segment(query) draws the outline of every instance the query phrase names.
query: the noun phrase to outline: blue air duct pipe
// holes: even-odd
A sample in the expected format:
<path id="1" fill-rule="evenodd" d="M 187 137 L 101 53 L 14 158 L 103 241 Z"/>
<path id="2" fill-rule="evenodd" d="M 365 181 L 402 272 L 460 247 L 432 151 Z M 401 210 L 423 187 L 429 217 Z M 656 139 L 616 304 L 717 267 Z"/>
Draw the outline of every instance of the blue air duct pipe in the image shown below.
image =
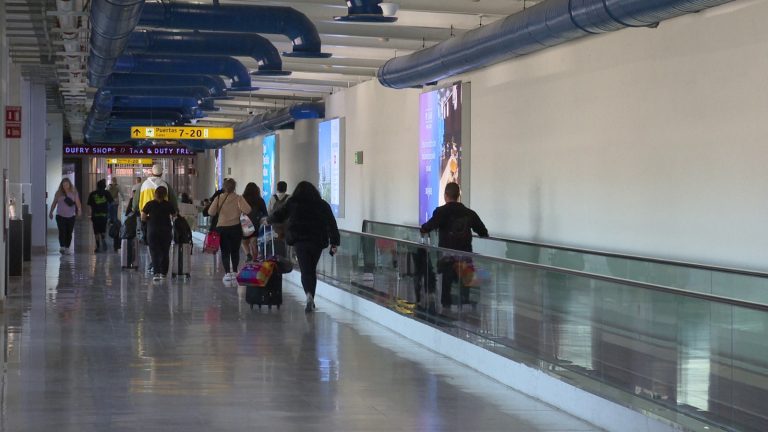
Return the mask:
<path id="1" fill-rule="evenodd" d="M 166 29 L 184 29 L 247 33 L 280 34 L 287 36 L 293 44 L 293 52 L 283 54 L 289 57 L 300 57 L 323 58 L 331 56 L 321 52 L 321 40 L 316 28 L 310 19 L 303 14 L 289 7 L 250 5 L 220 5 L 171 3 L 165 4 L 151 3 L 144 6 L 139 22 L 141 26 Z"/>
<path id="2" fill-rule="evenodd" d="M 203 110 L 213 111 L 217 110 L 212 99 L 202 100 L 192 97 L 156 97 L 149 95 L 136 95 L 126 96 L 115 96 L 113 102 L 113 111 L 117 108 L 147 107 L 152 109 L 173 108 L 199 108 Z"/>
<path id="3" fill-rule="evenodd" d="M 282 60 L 278 51 L 270 41 L 256 33 L 180 32 L 154 31 L 141 31 L 132 33 L 125 52 L 140 54 L 162 54 L 200 56 L 248 56 L 254 58 L 259 64 L 258 72 L 252 73 L 254 75 L 273 76 L 278 75 L 290 75 L 289 71 L 282 71 Z"/>
<path id="4" fill-rule="evenodd" d="M 205 87 L 210 92 L 211 97 L 220 98 L 226 97 L 226 84 L 223 79 L 218 76 L 206 75 L 170 75 L 148 74 L 134 74 L 114 73 L 105 81 L 104 86 L 113 89 L 148 88 L 164 88 Z"/>
<path id="5" fill-rule="evenodd" d="M 727 3 L 733 0 L 547 0 L 523 11 L 415 53 L 389 60 L 376 73 L 381 84 L 393 88 L 417 87 L 481 68 L 583 37 L 622 29 L 628 27 L 655 26 L 661 21 Z"/>
<path id="6" fill-rule="evenodd" d="M 128 55 L 123 55 L 117 59 L 113 68 L 114 72 L 130 73 L 159 74 L 202 75 L 223 75 L 232 79 L 232 87 L 241 90 L 251 89 L 251 80 L 248 69 L 240 62 L 232 57 L 222 56 L 211 56 L 202 61 L 198 58 L 182 56 Z"/>
<path id="7" fill-rule="evenodd" d="M 368 22 L 389 23 L 397 21 L 397 18 L 393 16 L 385 16 L 381 7 L 379 5 L 383 2 L 380 0 L 347 0 L 348 10 L 348 15 L 333 17 L 337 21 L 362 22 Z"/>
<path id="8" fill-rule="evenodd" d="M 90 54 L 88 64 L 88 76 L 91 86 L 100 87 L 111 72 L 115 61 L 121 55 L 130 35 L 138 22 L 141 15 L 144 0 L 94 0 L 91 5 L 90 20 L 91 29 L 90 40 Z"/>
<path id="9" fill-rule="evenodd" d="M 200 100 L 212 98 L 210 89 L 201 86 L 187 87 L 142 87 L 120 88 L 115 88 L 107 86 L 103 86 L 99 91 L 111 94 L 113 96 L 142 96 L 165 97 L 188 97 Z"/>
<path id="10" fill-rule="evenodd" d="M 220 148 L 227 144 L 240 141 L 257 136 L 274 132 L 282 127 L 298 120 L 323 118 L 325 115 L 325 107 L 324 103 L 300 103 L 278 110 L 263 113 L 249 118 L 249 119 L 234 126 L 234 139 L 223 141 L 187 141 L 182 143 L 191 149 L 200 150 L 205 149 Z"/>

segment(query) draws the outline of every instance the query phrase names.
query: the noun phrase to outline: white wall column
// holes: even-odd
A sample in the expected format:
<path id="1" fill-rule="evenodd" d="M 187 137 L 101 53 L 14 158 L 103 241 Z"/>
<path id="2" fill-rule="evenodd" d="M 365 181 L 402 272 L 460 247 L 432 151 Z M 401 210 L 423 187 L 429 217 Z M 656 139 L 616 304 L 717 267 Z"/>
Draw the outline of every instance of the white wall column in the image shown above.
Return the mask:
<path id="1" fill-rule="evenodd" d="M 32 183 L 32 194 L 30 204 L 30 211 L 33 215 L 32 222 L 32 252 L 44 252 L 47 240 L 46 185 L 47 172 L 46 151 L 47 129 L 47 106 L 45 85 L 31 82 L 30 87 L 29 115 L 31 128 L 28 155 L 29 164 L 28 169 L 29 176 L 27 182 Z"/>
<path id="2" fill-rule="evenodd" d="M 0 112 L 4 119 L 5 106 L 7 105 L 7 97 L 9 70 L 9 57 L 5 26 L 0 26 Z M 4 173 L 7 174 L 7 170 L 9 166 L 8 145 L 3 128 L 3 133 L 0 134 L 0 211 L 4 211 L 5 206 L 1 204 L 6 202 L 4 179 Z M 5 226 L 0 226 L 0 299 L 3 300 L 6 287 L 6 247 Z M 5 8 L 0 8 L 0 22 L 5 22 Z M 0 214 L 0 225 L 4 219 Z"/>
<path id="3" fill-rule="evenodd" d="M 47 219 L 47 214 L 53 203 L 53 199 L 62 176 L 63 160 L 63 132 L 64 122 L 63 115 L 59 113 L 51 113 L 47 115 L 47 137 L 46 142 L 47 146 L 46 155 L 46 191 L 47 195 L 45 212 Z M 56 221 L 48 219 L 47 229 L 56 229 Z"/>

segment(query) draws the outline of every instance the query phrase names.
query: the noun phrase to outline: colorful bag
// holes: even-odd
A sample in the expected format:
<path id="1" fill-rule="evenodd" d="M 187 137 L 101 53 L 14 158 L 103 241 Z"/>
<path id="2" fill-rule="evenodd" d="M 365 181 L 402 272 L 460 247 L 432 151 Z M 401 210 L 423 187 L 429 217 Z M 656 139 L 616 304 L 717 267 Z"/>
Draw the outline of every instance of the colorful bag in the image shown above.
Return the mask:
<path id="1" fill-rule="evenodd" d="M 214 230 L 210 230 L 206 235 L 204 242 L 203 251 L 204 253 L 215 254 L 219 251 L 221 243 L 221 237 L 219 233 Z"/>
<path id="2" fill-rule="evenodd" d="M 474 264 L 469 258 L 464 259 L 460 258 L 454 262 L 454 268 L 458 277 L 461 282 L 461 284 L 468 287 L 477 286 L 478 282 L 476 279 L 476 270 Z"/>
<path id="3" fill-rule="evenodd" d="M 267 260 L 248 263 L 241 269 L 237 276 L 237 282 L 241 285 L 250 286 L 265 287 L 269 281 L 277 266 L 275 259 L 267 259 Z"/>
<path id="4" fill-rule="evenodd" d="M 256 231 L 255 227 L 249 216 L 241 213 L 240 218 L 240 223 L 243 237 L 249 237 L 253 235 Z"/>

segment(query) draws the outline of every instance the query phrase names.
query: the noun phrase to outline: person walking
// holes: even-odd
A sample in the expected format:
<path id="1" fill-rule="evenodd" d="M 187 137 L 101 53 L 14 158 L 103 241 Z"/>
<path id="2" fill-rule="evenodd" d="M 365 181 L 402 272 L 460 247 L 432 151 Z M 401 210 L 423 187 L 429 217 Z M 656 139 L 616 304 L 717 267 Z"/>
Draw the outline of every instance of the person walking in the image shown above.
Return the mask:
<path id="1" fill-rule="evenodd" d="M 147 237 L 151 258 L 153 270 L 153 278 L 154 282 L 161 281 L 166 278 L 169 267 L 169 256 L 172 238 L 172 217 L 176 214 L 176 210 L 172 204 L 167 200 L 168 192 L 164 186 L 159 186 L 155 191 L 153 200 L 147 203 L 143 208 L 141 212 L 141 220 L 147 224 Z"/>
<path id="2" fill-rule="evenodd" d="M 269 201 L 268 208 L 268 212 L 270 215 L 278 208 L 285 204 L 290 197 L 290 194 L 287 194 L 287 183 L 284 181 L 279 181 L 276 186 L 276 193 L 271 196 Z"/>
<path id="3" fill-rule="evenodd" d="M 426 223 L 422 225 L 420 230 L 423 235 L 438 229 L 438 246 L 461 251 L 472 252 L 472 231 L 476 232 L 480 237 L 489 237 L 488 231 L 476 212 L 468 208 L 459 202 L 461 192 L 458 183 L 452 182 L 446 185 L 444 192 L 444 199 L 446 204 L 435 209 L 432 216 Z M 469 303 L 469 287 L 463 285 L 454 267 L 456 258 L 445 256 L 438 262 L 438 272 L 442 273 L 442 285 L 441 302 L 443 307 L 449 309 L 452 303 L 451 290 L 454 281 L 458 281 L 460 286 L 460 300 L 462 304 Z"/>
<path id="4" fill-rule="evenodd" d="M 108 188 L 108 192 L 112 195 L 113 201 L 109 206 L 109 217 L 110 223 L 115 223 L 118 219 L 118 211 L 120 199 L 120 189 L 116 177 L 112 177 Z"/>
<path id="5" fill-rule="evenodd" d="M 247 215 L 256 228 L 260 225 L 262 219 L 268 216 L 266 204 L 261 196 L 261 190 L 255 183 L 251 182 L 245 186 L 242 196 L 251 208 L 251 212 Z M 258 256 L 258 228 L 253 234 L 243 237 L 243 247 L 246 252 L 248 261 L 251 261 Z"/>
<path id="6" fill-rule="evenodd" d="M 175 193 L 168 183 L 161 178 L 164 172 L 162 164 L 154 164 L 152 168 L 152 175 L 144 181 L 139 189 L 138 195 L 134 195 L 133 200 L 133 206 L 135 214 L 139 214 L 146 204 L 153 200 L 156 189 L 161 186 L 165 187 L 167 192 L 167 199 L 176 212 L 178 208 Z M 141 227 L 142 236 L 144 243 L 148 245 L 147 232 L 147 226 L 145 222 L 142 222 Z M 147 269 L 148 274 L 153 273 L 153 268 L 149 267 Z"/>
<path id="7" fill-rule="evenodd" d="M 276 210 L 268 219 L 269 223 L 280 223 L 288 221 L 286 236 L 287 243 L 294 247 L 301 273 L 302 285 L 306 295 L 306 303 L 305 312 L 311 312 L 316 309 L 314 298 L 316 293 L 317 277 L 316 270 L 322 251 L 330 245 L 330 254 L 334 256 L 340 243 L 340 235 L 333 213 L 329 204 L 323 200 L 317 188 L 307 181 L 302 181 L 296 187 L 292 195 L 285 204 Z"/>
<path id="8" fill-rule="evenodd" d="M 79 195 L 76 189 L 68 178 L 63 178 L 54 196 L 51 208 L 49 212 L 49 218 L 53 219 L 56 210 L 56 223 L 58 228 L 60 248 L 59 252 L 62 254 L 68 254 L 71 246 L 72 238 L 76 217 L 82 214 L 82 210 Z"/>
<path id="9" fill-rule="evenodd" d="M 208 214 L 213 217 L 219 216 L 212 226 L 220 235 L 221 239 L 220 247 L 222 263 L 225 271 L 225 275 L 222 280 L 224 284 L 229 284 L 236 279 L 240 257 L 240 250 L 242 238 L 242 231 L 240 223 L 240 214 L 248 214 L 253 210 L 243 197 L 235 193 L 236 181 L 230 178 L 224 181 L 222 193 L 217 196 L 208 209 Z"/>
<path id="10" fill-rule="evenodd" d="M 112 195 L 107 190 L 106 179 L 102 179 L 97 182 L 97 190 L 92 192 L 89 196 L 87 203 L 90 208 L 90 215 L 96 242 L 95 254 L 101 251 L 107 252 L 106 237 L 107 222 L 109 215 L 109 205 L 113 202 Z"/>

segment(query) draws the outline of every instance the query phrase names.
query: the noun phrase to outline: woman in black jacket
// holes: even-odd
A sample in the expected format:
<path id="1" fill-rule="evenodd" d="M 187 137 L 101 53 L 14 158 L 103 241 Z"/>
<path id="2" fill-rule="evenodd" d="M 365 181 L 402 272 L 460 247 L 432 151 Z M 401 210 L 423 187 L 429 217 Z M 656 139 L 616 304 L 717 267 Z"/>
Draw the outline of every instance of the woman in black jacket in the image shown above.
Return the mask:
<path id="1" fill-rule="evenodd" d="M 296 187 L 288 202 L 273 213 L 269 218 L 269 223 L 278 223 L 287 221 L 287 243 L 294 247 L 300 268 L 302 284 L 307 297 L 305 312 L 310 312 L 315 309 L 314 298 L 316 290 L 317 280 L 316 270 L 323 249 L 329 246 L 331 255 L 335 254 L 340 242 L 340 236 L 334 215 L 329 204 L 323 200 L 317 188 L 309 182 L 302 181 Z"/>

